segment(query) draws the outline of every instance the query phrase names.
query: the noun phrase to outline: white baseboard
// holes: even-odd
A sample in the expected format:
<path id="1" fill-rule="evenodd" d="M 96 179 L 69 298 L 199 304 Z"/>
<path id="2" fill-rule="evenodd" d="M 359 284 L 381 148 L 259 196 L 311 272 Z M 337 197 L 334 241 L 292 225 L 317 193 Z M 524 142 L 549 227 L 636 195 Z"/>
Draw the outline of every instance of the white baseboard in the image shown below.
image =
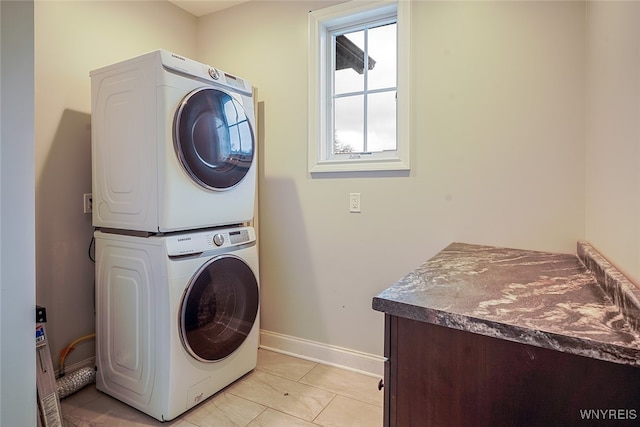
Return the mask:
<path id="1" fill-rule="evenodd" d="M 344 348 L 277 333 L 265 330 L 260 330 L 260 347 L 269 350 L 324 364 L 338 367 L 376 377 L 382 378 L 384 373 L 384 358 L 379 356 Z"/>
<path id="2" fill-rule="evenodd" d="M 311 361 L 341 368 L 371 376 L 382 378 L 384 374 L 384 357 L 317 342 L 260 329 L 260 347 L 268 350 L 293 356 Z M 70 373 L 82 368 L 95 366 L 95 356 L 65 367 L 65 372 Z"/>

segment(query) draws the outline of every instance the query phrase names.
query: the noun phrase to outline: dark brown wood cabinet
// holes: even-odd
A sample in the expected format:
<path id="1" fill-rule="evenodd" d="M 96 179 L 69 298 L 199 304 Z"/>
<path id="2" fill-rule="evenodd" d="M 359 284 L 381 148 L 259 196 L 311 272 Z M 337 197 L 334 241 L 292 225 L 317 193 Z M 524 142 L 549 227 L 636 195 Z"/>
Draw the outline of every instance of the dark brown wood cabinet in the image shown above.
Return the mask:
<path id="1" fill-rule="evenodd" d="M 619 364 L 495 338 L 386 314 L 385 319 L 385 426 L 394 427 L 457 426 L 560 426 L 586 425 L 640 425 L 640 367 Z"/>

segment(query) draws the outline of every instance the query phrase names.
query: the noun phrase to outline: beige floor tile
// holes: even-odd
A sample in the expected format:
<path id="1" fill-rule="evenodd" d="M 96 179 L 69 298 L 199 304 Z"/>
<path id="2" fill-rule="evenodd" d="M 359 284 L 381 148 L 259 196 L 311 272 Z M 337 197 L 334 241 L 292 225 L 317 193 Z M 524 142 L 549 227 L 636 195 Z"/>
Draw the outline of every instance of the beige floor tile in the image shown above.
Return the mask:
<path id="1" fill-rule="evenodd" d="M 183 427 L 192 427 L 193 424 L 180 420 L 172 422 L 163 423 L 119 401 L 103 394 L 102 396 L 96 399 L 64 416 L 65 421 L 67 425 L 81 427 L 101 427 L 105 426 L 114 427 L 136 427 L 151 426 L 158 427 L 162 426 Z"/>
<path id="2" fill-rule="evenodd" d="M 319 425 L 349 427 L 361 426 L 374 427 L 382 425 L 382 393 L 377 390 L 377 379 L 352 372 L 261 349 L 259 353 L 257 369 L 220 393 L 171 422 L 162 423 L 97 390 L 94 385 L 90 385 L 61 401 L 65 427 L 167 427 L 223 427 L 227 426 L 266 427 L 310 427 Z"/>
<path id="3" fill-rule="evenodd" d="M 194 408 L 183 416 L 182 419 L 200 427 L 242 427 L 246 426 L 262 412 L 266 409 L 264 406 L 258 404 L 225 392 L 215 396 L 202 404 Z"/>
<path id="4" fill-rule="evenodd" d="M 317 387 L 380 407 L 383 407 L 383 392 L 378 390 L 378 386 L 379 378 L 325 365 L 318 364 L 299 381 L 306 384 Z"/>
<path id="5" fill-rule="evenodd" d="M 69 420 L 65 418 L 63 422 L 63 427 L 143 427 L 156 424 L 149 424 L 142 422 L 131 420 L 119 419 L 115 419 L 111 417 L 108 417 L 97 420 L 90 421 L 82 419 L 73 419 Z M 175 422 L 160 424 L 164 426 L 177 427 L 200 427 L 183 420 L 177 420 Z"/>
<path id="6" fill-rule="evenodd" d="M 228 393 L 241 397 L 290 415 L 309 421 L 313 420 L 335 395 L 325 390 L 313 387 L 260 371 L 256 370 L 228 389 Z"/>
<path id="7" fill-rule="evenodd" d="M 267 409 L 258 417 L 250 423 L 248 427 L 317 427 L 317 425 L 300 419 L 277 411 L 271 409 Z"/>
<path id="8" fill-rule="evenodd" d="M 95 385 L 91 384 L 79 390 L 75 393 L 60 400 L 63 415 L 68 414 L 92 401 L 104 396 L 104 394 L 100 392 L 96 389 Z"/>
<path id="9" fill-rule="evenodd" d="M 262 349 L 260 349 L 258 353 L 258 358 L 257 369 L 292 380 L 297 381 L 299 380 L 318 364 L 317 363 L 290 356 L 283 354 Z"/>
<path id="10" fill-rule="evenodd" d="M 313 422 L 317 424 L 326 427 L 381 427 L 383 424 L 383 409 L 377 406 L 368 404 L 363 402 L 338 395 L 319 415 Z"/>

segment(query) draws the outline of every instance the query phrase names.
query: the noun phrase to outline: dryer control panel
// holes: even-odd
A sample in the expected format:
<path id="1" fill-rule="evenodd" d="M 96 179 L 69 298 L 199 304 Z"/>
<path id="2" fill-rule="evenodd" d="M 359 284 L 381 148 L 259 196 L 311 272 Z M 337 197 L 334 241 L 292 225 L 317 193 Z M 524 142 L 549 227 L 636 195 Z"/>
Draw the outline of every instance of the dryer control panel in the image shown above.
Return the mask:
<path id="1" fill-rule="evenodd" d="M 167 236 L 165 240 L 167 249 L 168 256 L 179 256 L 200 253 L 222 248 L 229 248 L 255 242 L 255 230 L 251 227 L 235 227 L 237 228 L 215 229 L 199 232 L 183 233 Z"/>
<path id="2" fill-rule="evenodd" d="M 165 50 L 159 50 L 163 65 L 166 69 L 175 71 L 197 77 L 206 81 L 213 82 L 232 88 L 251 96 L 251 86 L 250 82 L 221 70 L 210 66 Z"/>

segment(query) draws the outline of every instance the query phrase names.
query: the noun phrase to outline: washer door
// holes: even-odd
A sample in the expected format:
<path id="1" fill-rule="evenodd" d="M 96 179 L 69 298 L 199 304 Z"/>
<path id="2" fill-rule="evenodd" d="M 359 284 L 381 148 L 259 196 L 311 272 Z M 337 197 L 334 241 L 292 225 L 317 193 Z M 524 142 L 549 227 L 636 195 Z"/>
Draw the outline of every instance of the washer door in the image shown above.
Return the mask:
<path id="1" fill-rule="evenodd" d="M 204 362 L 213 362 L 223 359 L 240 347 L 253 327 L 258 312 L 259 292 L 257 281 L 251 268 L 242 260 L 232 255 L 224 255 L 210 260 L 199 269 L 190 281 L 185 291 L 181 305 L 180 330 L 182 341 L 185 348 L 193 357 Z"/>
<path id="2" fill-rule="evenodd" d="M 243 180 L 252 164 L 254 156 L 254 134 L 244 108 L 233 96 L 220 90 L 209 87 L 203 87 L 190 92 L 182 101 L 174 119 L 174 147 L 184 169 L 195 182 L 208 189 L 217 190 L 225 190 L 233 187 Z"/>

